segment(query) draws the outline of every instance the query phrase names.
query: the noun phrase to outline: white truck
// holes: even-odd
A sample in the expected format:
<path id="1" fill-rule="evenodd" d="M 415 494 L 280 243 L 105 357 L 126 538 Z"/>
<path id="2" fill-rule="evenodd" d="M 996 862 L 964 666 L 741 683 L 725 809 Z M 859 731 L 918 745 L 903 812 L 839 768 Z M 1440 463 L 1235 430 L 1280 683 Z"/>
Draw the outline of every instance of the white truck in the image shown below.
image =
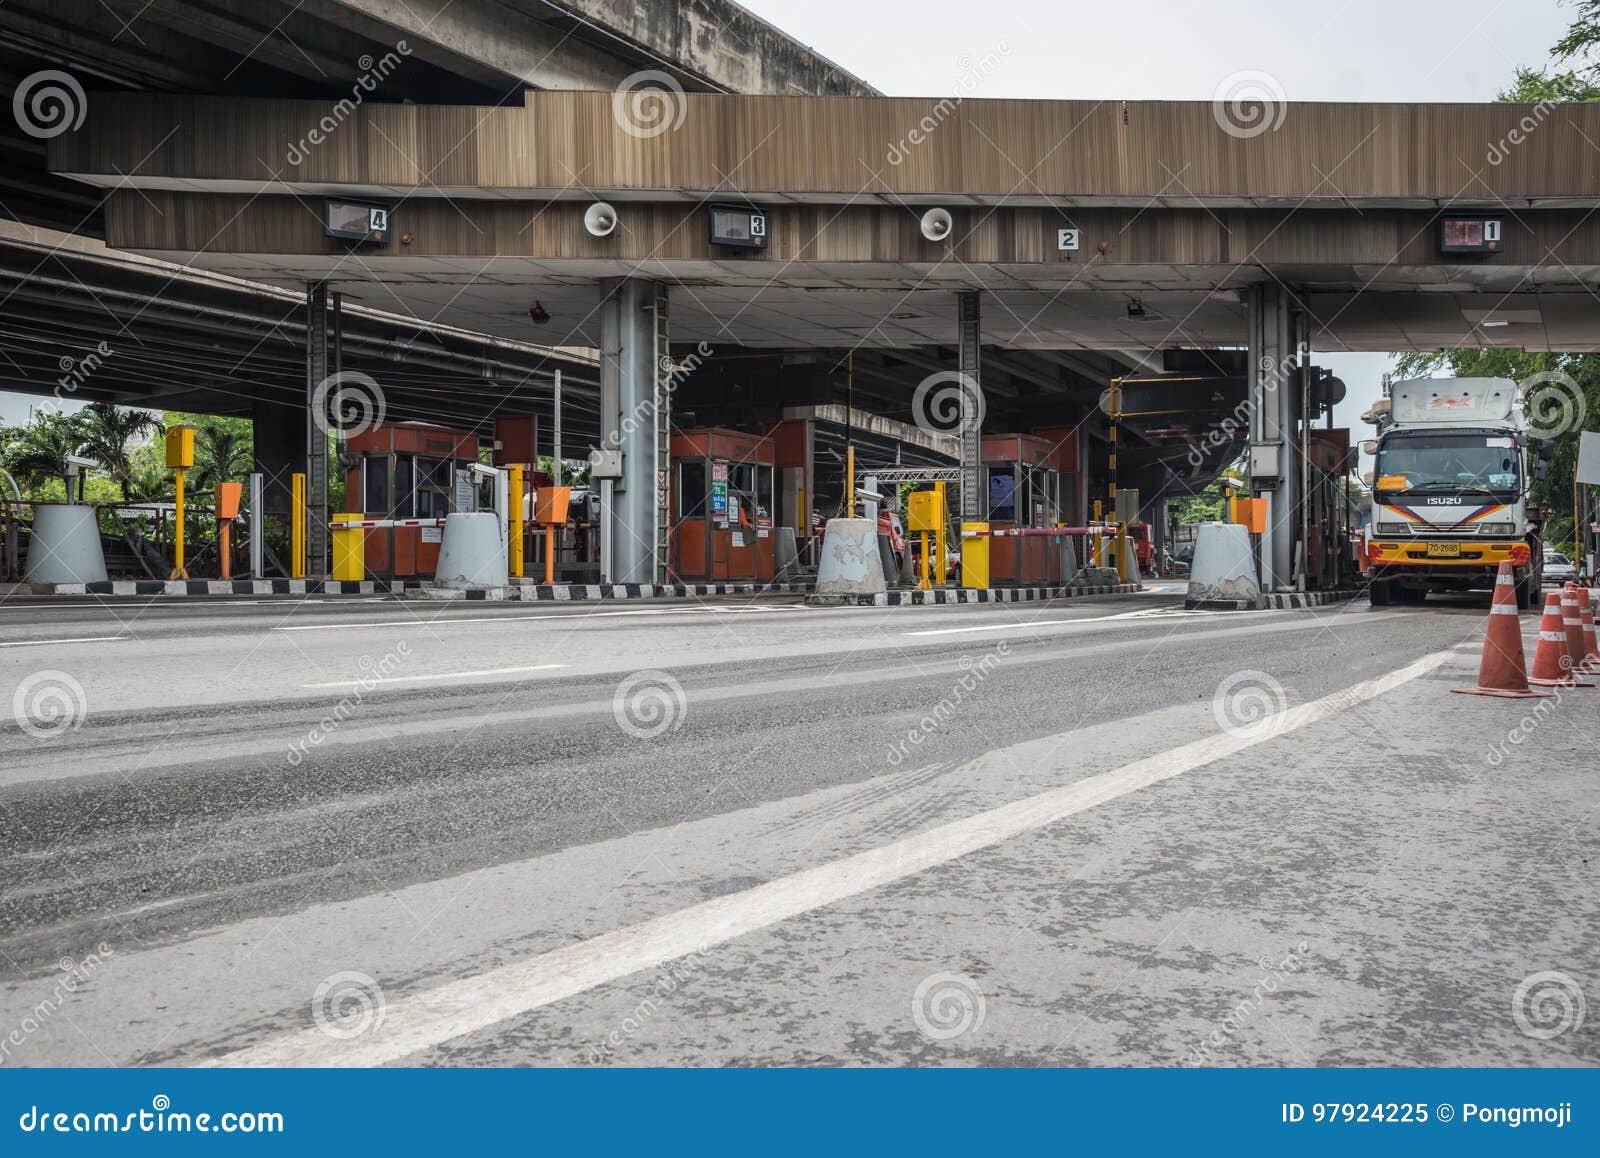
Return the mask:
<path id="1" fill-rule="evenodd" d="M 1378 438 L 1362 446 L 1376 457 L 1372 478 L 1372 516 L 1366 539 L 1366 565 L 1373 605 L 1422 602 L 1429 592 L 1492 588 L 1500 562 L 1509 560 L 1515 572 L 1518 607 L 1529 608 L 1540 598 L 1543 551 L 1540 536 L 1541 510 L 1528 504 L 1528 484 L 1542 474 L 1549 457 L 1549 443 L 1530 436 L 1517 384 L 1506 378 L 1436 378 L 1392 382 L 1388 395 L 1363 416 L 1378 427 Z"/>

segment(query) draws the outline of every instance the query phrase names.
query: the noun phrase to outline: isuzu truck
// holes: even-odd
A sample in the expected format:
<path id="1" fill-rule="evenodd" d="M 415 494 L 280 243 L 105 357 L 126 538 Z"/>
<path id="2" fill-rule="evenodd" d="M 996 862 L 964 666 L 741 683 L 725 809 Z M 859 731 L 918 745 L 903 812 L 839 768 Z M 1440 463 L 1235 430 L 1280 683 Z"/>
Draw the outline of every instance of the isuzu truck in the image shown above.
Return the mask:
<path id="1" fill-rule="evenodd" d="M 1442 378 L 1399 381 L 1366 417 L 1378 426 L 1378 438 L 1362 447 L 1376 456 L 1372 479 L 1372 516 L 1366 540 L 1366 562 L 1373 605 L 1422 602 L 1428 593 L 1492 588 L 1500 562 L 1509 560 L 1515 572 L 1518 607 L 1531 608 L 1540 597 L 1543 554 L 1540 530 L 1542 512 L 1529 504 L 1528 487 L 1548 455 L 1547 444 L 1530 436 L 1517 383 L 1505 378 Z"/>

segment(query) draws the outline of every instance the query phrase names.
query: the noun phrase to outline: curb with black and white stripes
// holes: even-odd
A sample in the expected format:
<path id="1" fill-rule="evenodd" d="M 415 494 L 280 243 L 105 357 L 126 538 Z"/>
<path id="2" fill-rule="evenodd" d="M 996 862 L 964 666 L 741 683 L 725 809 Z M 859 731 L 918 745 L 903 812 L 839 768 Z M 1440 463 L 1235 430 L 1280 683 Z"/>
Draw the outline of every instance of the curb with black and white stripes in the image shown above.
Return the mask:
<path id="1" fill-rule="evenodd" d="M 806 602 L 814 606 L 914 606 L 1033 602 L 1076 598 L 1085 596 L 1135 593 L 1142 589 L 1139 584 L 1113 584 L 1066 587 L 1053 587 L 913 590 L 853 595 L 809 595 Z"/>
<path id="2" fill-rule="evenodd" d="M 131 597 L 174 597 L 303 595 L 370 595 L 395 593 L 420 586 L 419 581 L 343 581 L 275 578 L 271 579 L 209 580 L 116 580 L 80 583 L 32 584 L 32 593 L 38 595 Z"/>
<path id="3" fill-rule="evenodd" d="M 1303 609 L 1350 601 L 1361 593 L 1354 588 L 1323 591 L 1266 593 L 1262 595 L 1259 601 L 1232 600 L 1185 599 L 1185 610 L 1238 611 L 1263 610 Z"/>

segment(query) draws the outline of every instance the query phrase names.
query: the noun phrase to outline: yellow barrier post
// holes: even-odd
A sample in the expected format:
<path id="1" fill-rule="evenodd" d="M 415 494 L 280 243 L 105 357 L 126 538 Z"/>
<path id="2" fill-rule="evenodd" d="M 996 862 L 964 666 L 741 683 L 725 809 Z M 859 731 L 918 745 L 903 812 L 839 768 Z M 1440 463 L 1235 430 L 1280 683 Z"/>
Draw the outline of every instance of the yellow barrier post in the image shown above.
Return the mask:
<path id="1" fill-rule="evenodd" d="M 519 463 L 508 466 L 508 491 L 510 507 L 508 514 L 508 553 L 509 575 L 514 578 L 522 578 L 524 574 L 524 560 L 523 481 L 523 467 Z"/>
<path id="2" fill-rule="evenodd" d="M 938 518 L 935 530 L 935 552 L 938 558 L 937 571 L 937 582 L 941 587 L 947 582 L 948 570 L 947 517 L 946 481 L 940 480 L 935 483 L 934 490 L 938 512 Z"/>
<path id="3" fill-rule="evenodd" d="M 981 589 L 989 587 L 990 557 L 990 541 L 988 534 L 991 525 L 987 522 L 962 522 L 961 571 L 962 587 Z"/>
<path id="4" fill-rule="evenodd" d="M 306 473 L 297 472 L 291 475 L 291 578 L 300 579 L 306 578 Z"/>
<path id="5" fill-rule="evenodd" d="M 187 425 L 174 425 L 166 431 L 165 452 L 166 465 L 175 471 L 175 488 L 174 566 L 170 579 L 188 579 L 185 563 L 185 526 L 186 520 L 185 471 L 194 465 L 195 427 Z"/>
<path id="6" fill-rule="evenodd" d="M 337 581 L 361 581 L 365 579 L 364 559 L 365 529 L 358 525 L 364 517 L 361 512 L 345 512 L 334 516 L 335 523 L 332 535 L 332 578 Z"/>

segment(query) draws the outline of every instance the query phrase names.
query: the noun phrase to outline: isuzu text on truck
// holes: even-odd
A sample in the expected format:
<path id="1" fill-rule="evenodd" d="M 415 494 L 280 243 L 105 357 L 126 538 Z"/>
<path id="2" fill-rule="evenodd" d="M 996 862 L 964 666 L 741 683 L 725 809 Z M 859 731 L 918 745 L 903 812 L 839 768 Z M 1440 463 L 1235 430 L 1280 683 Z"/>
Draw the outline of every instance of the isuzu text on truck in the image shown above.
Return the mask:
<path id="1" fill-rule="evenodd" d="M 1362 449 L 1375 453 L 1371 519 L 1365 551 L 1373 605 L 1422 601 L 1429 592 L 1492 588 L 1499 563 L 1509 560 L 1516 574 L 1518 606 L 1528 608 L 1539 599 L 1543 556 L 1540 534 L 1541 511 L 1528 505 L 1528 485 L 1548 457 L 1547 443 L 1530 437 L 1517 384 L 1505 378 L 1442 378 L 1399 381 L 1369 414 L 1380 436 Z"/>

